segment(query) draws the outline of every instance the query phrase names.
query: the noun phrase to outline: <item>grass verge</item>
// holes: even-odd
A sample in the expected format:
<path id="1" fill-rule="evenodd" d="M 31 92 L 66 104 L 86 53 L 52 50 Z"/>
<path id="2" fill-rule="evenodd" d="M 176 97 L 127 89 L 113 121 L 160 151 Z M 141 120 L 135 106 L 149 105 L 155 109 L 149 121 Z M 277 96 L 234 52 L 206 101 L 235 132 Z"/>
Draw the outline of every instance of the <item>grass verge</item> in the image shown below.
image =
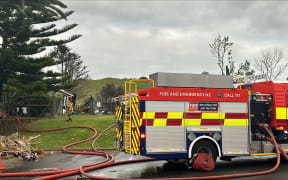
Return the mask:
<path id="1" fill-rule="evenodd" d="M 63 146 L 80 140 L 85 139 L 93 135 L 92 131 L 88 129 L 73 128 L 71 129 L 61 130 L 52 132 L 34 133 L 28 132 L 22 129 L 18 131 L 25 136 L 30 136 L 40 134 L 40 137 L 33 140 L 32 142 L 34 147 L 41 149 L 48 149 L 61 150 Z M 89 115 L 74 115 L 72 118 L 73 122 L 66 122 L 66 117 L 62 116 L 54 119 L 42 119 L 34 122 L 27 126 L 29 129 L 38 130 L 50 129 L 69 126 L 87 126 L 97 128 L 98 134 L 103 130 L 114 123 L 114 116 L 110 115 L 101 116 Z M 113 128 L 107 132 L 96 142 L 95 147 L 101 149 L 114 148 L 115 134 L 115 129 Z M 84 149 L 91 150 L 91 144 L 93 140 L 91 141 L 73 146 L 69 149 Z"/>

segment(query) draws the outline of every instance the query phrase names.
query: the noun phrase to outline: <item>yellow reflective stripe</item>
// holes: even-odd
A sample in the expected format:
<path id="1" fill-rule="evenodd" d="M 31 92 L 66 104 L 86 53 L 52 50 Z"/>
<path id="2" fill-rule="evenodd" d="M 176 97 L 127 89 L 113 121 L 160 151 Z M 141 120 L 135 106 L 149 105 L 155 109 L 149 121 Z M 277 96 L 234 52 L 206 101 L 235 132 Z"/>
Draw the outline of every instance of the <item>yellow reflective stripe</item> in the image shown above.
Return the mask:
<path id="1" fill-rule="evenodd" d="M 255 154 L 250 154 L 250 156 L 261 156 L 272 155 L 276 155 L 276 153 L 253 153 Z"/>
<path id="2" fill-rule="evenodd" d="M 276 108 L 276 119 L 286 119 L 286 108 L 283 107 L 279 108 L 280 107 Z"/>
<path id="3" fill-rule="evenodd" d="M 188 126 L 200 126 L 201 124 L 201 119 L 183 119 L 182 122 L 182 127 L 183 125 Z"/>
<path id="4" fill-rule="evenodd" d="M 116 118 L 117 120 L 121 120 L 122 116 L 122 108 L 123 107 L 119 106 L 118 107 L 116 115 Z"/>
<path id="5" fill-rule="evenodd" d="M 122 132 L 121 130 L 119 134 L 120 137 L 120 141 L 122 141 Z"/>
<path id="6" fill-rule="evenodd" d="M 220 113 L 202 113 L 202 119 L 219 119 L 220 117 Z"/>
<path id="7" fill-rule="evenodd" d="M 121 120 L 122 116 L 122 112 L 121 105 L 118 111 L 117 118 L 117 120 Z"/>
<path id="8" fill-rule="evenodd" d="M 219 113 L 219 119 L 225 119 L 225 113 L 221 112 L 223 113 Z"/>
<path id="9" fill-rule="evenodd" d="M 167 119 L 154 119 L 153 126 L 166 126 L 167 123 Z"/>
<path id="10" fill-rule="evenodd" d="M 224 119 L 224 126 L 248 126 L 248 119 Z"/>
<path id="11" fill-rule="evenodd" d="M 142 119 L 154 119 L 155 117 L 155 112 L 143 112 L 143 116 Z"/>
<path id="12" fill-rule="evenodd" d="M 167 118 L 170 119 L 182 119 L 183 117 L 183 112 L 168 112 L 168 114 Z"/>
<path id="13" fill-rule="evenodd" d="M 138 103 L 139 101 L 137 97 L 135 97 L 131 100 L 135 103 Z"/>
<path id="14" fill-rule="evenodd" d="M 118 117 L 118 120 L 121 120 L 122 118 L 122 110 L 121 110 Z"/>

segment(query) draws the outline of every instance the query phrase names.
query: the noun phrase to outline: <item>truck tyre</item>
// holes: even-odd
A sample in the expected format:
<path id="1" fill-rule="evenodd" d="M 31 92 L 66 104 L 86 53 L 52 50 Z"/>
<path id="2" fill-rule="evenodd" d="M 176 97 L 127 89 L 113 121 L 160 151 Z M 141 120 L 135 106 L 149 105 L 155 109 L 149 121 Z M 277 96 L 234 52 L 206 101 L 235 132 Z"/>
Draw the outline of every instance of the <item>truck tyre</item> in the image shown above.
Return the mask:
<path id="1" fill-rule="evenodd" d="M 193 157 L 193 156 L 199 153 L 205 153 L 210 155 L 214 160 L 216 163 L 217 156 L 217 152 L 218 152 L 215 146 L 211 141 L 207 140 L 202 140 L 198 142 L 194 145 L 192 152 L 192 159 Z"/>

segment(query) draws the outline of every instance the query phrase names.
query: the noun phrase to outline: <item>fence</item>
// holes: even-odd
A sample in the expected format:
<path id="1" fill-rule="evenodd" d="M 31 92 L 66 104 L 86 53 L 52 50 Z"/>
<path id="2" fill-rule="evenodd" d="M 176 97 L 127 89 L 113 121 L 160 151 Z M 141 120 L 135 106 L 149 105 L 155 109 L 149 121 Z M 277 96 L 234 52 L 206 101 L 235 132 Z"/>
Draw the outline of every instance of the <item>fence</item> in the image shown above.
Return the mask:
<path id="1" fill-rule="evenodd" d="M 2 104 L 0 101 L 0 112 L 2 110 L 1 109 L 8 114 L 13 115 L 21 116 L 36 117 L 54 117 L 58 114 L 62 114 L 63 104 L 63 96 L 61 95 L 55 96 L 55 94 L 52 96 L 21 96 L 7 97 L 3 96 L 2 99 Z"/>
<path id="2" fill-rule="evenodd" d="M 0 135 L 7 135 L 7 134 L 12 132 L 18 130 L 20 127 L 17 121 L 13 118 L 5 117 L 6 118 L 0 117 Z M 21 122 L 25 125 L 33 120 L 36 120 L 34 119 L 24 119 L 20 118 Z"/>
<path id="3" fill-rule="evenodd" d="M 12 97 L 2 96 L 2 104 L 0 100 L 0 111 L 7 113 L 5 114 L 20 116 L 23 124 L 26 124 L 34 120 L 45 117 L 53 117 L 58 114 L 62 114 L 63 106 L 63 96 L 59 95 L 59 96 L 52 95 L 54 96 L 20 96 Z M 11 132 L 15 131 L 20 128 L 16 120 L 7 116 L 2 115 L 0 118 L 0 135 L 5 135 Z"/>

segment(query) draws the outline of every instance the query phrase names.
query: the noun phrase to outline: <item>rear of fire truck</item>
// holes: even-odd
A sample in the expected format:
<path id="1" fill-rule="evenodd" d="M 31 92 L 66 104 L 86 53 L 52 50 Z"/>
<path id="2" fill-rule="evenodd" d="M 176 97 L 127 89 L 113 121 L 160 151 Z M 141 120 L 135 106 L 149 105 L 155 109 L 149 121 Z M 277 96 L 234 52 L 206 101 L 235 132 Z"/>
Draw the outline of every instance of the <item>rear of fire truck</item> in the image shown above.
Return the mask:
<path id="1" fill-rule="evenodd" d="M 265 134 L 262 128 L 258 126 L 259 123 L 263 123 L 268 124 L 271 128 L 273 132 L 275 138 L 280 145 L 284 150 L 284 151 L 288 152 L 288 124 L 287 120 L 288 94 L 287 96 L 288 88 L 288 82 L 277 82 L 268 81 L 264 82 L 258 82 L 247 85 L 241 86 L 241 88 L 248 89 L 251 91 L 250 111 L 251 121 L 249 128 L 250 135 L 250 155 L 270 155 L 275 153 L 275 147 L 271 143 L 264 140 L 257 134 Z"/>
<path id="2" fill-rule="evenodd" d="M 233 87 L 233 77 L 227 76 L 166 73 L 156 73 L 151 75 L 149 82 L 153 82 L 151 87 L 146 90 L 137 91 L 137 85 L 136 81 L 130 81 L 125 83 L 125 95 L 118 97 L 116 112 L 116 146 L 118 150 L 137 155 L 142 155 L 162 159 L 191 159 L 195 154 L 202 153 L 207 153 L 214 158 L 227 159 L 238 156 L 261 155 L 268 155 L 274 152 L 275 147 L 269 142 L 256 135 L 265 133 L 258 127 L 257 123 L 266 123 L 271 125 L 274 133 L 281 146 L 285 147 L 287 142 L 287 89 L 284 88 L 285 93 L 285 97 L 279 95 L 279 89 L 280 84 L 273 84 L 277 88 L 266 90 L 267 83 L 263 85 L 252 84 L 252 87 L 243 85 L 236 89 Z M 284 90 L 282 88 L 287 85 L 282 85 L 280 89 Z"/>

